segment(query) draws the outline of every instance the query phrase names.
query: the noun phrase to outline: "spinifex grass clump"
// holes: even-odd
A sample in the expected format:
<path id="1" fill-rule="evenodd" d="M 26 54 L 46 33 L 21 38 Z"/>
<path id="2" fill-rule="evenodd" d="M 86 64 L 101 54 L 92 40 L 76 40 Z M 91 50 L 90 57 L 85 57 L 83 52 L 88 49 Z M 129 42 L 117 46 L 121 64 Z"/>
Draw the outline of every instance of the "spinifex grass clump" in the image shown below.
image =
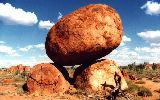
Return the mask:
<path id="1" fill-rule="evenodd" d="M 139 96 L 147 97 L 148 96 L 152 96 L 152 93 L 149 89 L 142 86 L 142 87 L 139 88 L 138 93 Z"/>
<path id="2" fill-rule="evenodd" d="M 130 81 L 126 82 L 128 83 L 128 88 L 125 92 L 127 93 L 136 94 L 139 96 L 144 96 L 142 97 L 147 96 L 152 96 L 152 92 L 147 88 L 143 86 L 139 86 L 134 84 Z"/>
<path id="3" fill-rule="evenodd" d="M 141 80 L 137 81 L 136 80 L 135 84 L 145 84 L 145 81 Z"/>

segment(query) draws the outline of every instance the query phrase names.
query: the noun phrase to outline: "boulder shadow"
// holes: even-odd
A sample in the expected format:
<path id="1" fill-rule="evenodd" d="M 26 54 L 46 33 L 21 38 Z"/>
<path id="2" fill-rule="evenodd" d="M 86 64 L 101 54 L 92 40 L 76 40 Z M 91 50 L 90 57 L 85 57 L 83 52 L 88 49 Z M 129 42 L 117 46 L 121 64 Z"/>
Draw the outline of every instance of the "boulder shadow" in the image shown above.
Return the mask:
<path id="1" fill-rule="evenodd" d="M 55 66 L 62 74 L 67 81 L 71 84 L 73 84 L 73 79 L 69 77 L 69 74 L 66 68 L 61 65 L 57 63 L 49 63 Z"/>

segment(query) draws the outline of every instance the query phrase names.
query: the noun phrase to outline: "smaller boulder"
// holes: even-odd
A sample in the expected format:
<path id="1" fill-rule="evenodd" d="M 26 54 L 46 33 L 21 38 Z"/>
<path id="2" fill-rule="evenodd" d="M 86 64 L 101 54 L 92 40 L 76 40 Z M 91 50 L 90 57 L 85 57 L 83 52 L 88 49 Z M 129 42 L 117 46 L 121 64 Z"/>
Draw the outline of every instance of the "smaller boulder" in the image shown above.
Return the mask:
<path id="1" fill-rule="evenodd" d="M 29 78 L 26 84 L 27 88 L 27 90 L 31 93 L 37 92 L 43 94 L 61 93 L 62 93 L 69 89 L 69 84 L 65 79 L 61 72 L 53 65 L 51 64 L 43 63 L 41 64 L 35 65 L 32 69 L 30 73 Z"/>
<path id="2" fill-rule="evenodd" d="M 75 79 L 76 78 L 75 82 L 75 86 L 80 89 L 82 89 L 88 92 L 96 93 L 99 92 L 97 93 L 101 92 L 100 93 L 104 91 L 109 94 L 110 94 L 111 90 L 112 90 L 116 87 L 115 76 L 115 72 L 121 79 L 120 83 L 121 85 L 121 90 L 124 90 L 128 88 L 127 84 L 122 74 L 121 73 L 120 69 L 119 69 L 117 64 L 114 61 L 110 60 L 102 60 L 95 62 L 87 66 L 86 65 L 84 70 L 83 70 L 81 74 L 74 75 Z M 81 72 L 80 68 L 78 69 L 76 70 L 75 74 L 79 72 L 80 70 Z M 82 67 L 81 68 L 84 68 L 84 66 Z"/>

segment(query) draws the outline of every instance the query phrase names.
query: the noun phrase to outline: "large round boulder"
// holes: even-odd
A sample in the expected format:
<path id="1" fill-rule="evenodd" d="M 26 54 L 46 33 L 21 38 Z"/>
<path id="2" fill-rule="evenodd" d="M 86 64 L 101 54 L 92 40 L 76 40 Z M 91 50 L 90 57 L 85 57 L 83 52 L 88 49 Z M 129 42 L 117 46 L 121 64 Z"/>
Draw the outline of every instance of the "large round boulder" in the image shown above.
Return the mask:
<path id="1" fill-rule="evenodd" d="M 33 67 L 29 76 L 29 78 L 26 84 L 27 90 L 31 93 L 37 92 L 40 93 L 45 94 L 58 93 L 62 93 L 69 89 L 69 84 L 65 79 L 62 74 L 54 65 L 45 63 L 41 63 L 43 64 L 39 64 Z"/>
<path id="2" fill-rule="evenodd" d="M 80 64 L 96 60 L 108 54 L 114 49 L 119 46 L 121 42 L 123 33 L 123 29 L 120 17 L 116 11 L 114 9 L 107 5 L 101 4 L 92 4 L 85 6 L 65 16 L 58 21 L 50 30 L 46 39 L 45 46 L 47 55 L 48 55 L 50 59 L 59 64 L 64 65 L 73 65 Z"/>
<path id="3" fill-rule="evenodd" d="M 77 67 L 75 74 L 77 74 L 73 77 L 76 78 L 75 82 L 75 86 L 80 89 L 84 90 L 88 92 L 94 92 L 92 93 L 101 92 L 105 91 L 109 94 L 114 88 L 116 88 L 117 83 L 116 79 L 118 79 L 115 77 L 120 77 L 120 89 L 123 90 L 127 89 L 128 87 L 126 82 L 122 74 L 121 73 L 120 69 L 119 69 L 117 64 L 114 61 L 110 60 L 106 59 L 108 60 L 101 60 L 93 63 L 87 66 L 80 67 L 79 70 Z M 86 67 L 84 70 L 80 70 L 80 68 L 83 68 Z M 119 76 L 114 76 L 117 75 Z"/>

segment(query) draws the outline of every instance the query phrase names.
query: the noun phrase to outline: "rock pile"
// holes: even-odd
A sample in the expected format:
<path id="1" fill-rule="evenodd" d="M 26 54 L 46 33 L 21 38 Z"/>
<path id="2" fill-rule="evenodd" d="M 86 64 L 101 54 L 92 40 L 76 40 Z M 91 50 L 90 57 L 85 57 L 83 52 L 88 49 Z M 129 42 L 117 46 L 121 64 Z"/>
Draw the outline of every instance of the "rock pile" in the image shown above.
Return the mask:
<path id="1" fill-rule="evenodd" d="M 34 92 L 36 91 L 53 93 L 56 92 L 64 92 L 68 87 L 68 83 L 67 81 L 71 82 L 68 74 L 63 66 L 74 65 L 82 64 L 83 65 L 76 69 L 74 76 L 74 81 L 72 81 L 76 87 L 85 90 L 93 92 L 105 90 L 103 89 L 107 87 L 107 91 L 111 91 L 113 89 L 117 87 L 123 90 L 127 88 L 127 85 L 117 65 L 114 61 L 110 60 L 106 60 L 96 61 L 106 55 L 119 46 L 121 42 L 123 33 L 123 29 L 120 17 L 114 9 L 109 6 L 102 4 L 92 4 L 83 7 L 65 16 L 58 21 L 50 30 L 47 36 L 45 44 L 46 52 L 49 58 L 54 62 L 55 66 L 48 64 L 44 64 L 36 65 L 31 72 L 31 74 L 27 83 L 30 92 Z M 116 82 L 118 78 L 118 83 Z M 65 76 L 64 73 L 62 73 L 65 72 Z"/>
<path id="2" fill-rule="evenodd" d="M 14 73 L 18 71 L 19 73 L 20 74 L 24 72 L 24 71 L 28 72 L 32 69 L 28 66 L 23 66 L 22 64 L 15 66 L 12 66 L 8 69 L 6 70 L 12 73 Z"/>
<path id="3" fill-rule="evenodd" d="M 112 8 L 109 6 L 102 4 L 92 4 L 81 8 L 65 16 L 56 23 L 50 30 L 47 36 L 45 44 L 46 52 L 50 59 L 61 67 L 69 65 L 74 65 L 81 64 L 83 65 L 76 69 L 74 76 L 74 81 L 73 81 L 76 87 L 89 91 L 94 92 L 103 90 L 103 85 L 101 85 L 105 83 L 108 85 L 114 87 L 112 88 L 116 87 L 116 83 L 114 77 L 116 75 L 118 75 L 121 79 L 120 83 L 121 85 L 121 89 L 123 90 L 127 88 L 127 85 L 117 65 L 114 61 L 109 60 L 95 61 L 98 59 L 108 54 L 113 50 L 120 45 L 122 38 L 123 33 L 123 29 L 120 17 L 116 11 Z M 111 88 L 106 87 L 109 89 L 107 90 L 111 90 Z"/>

